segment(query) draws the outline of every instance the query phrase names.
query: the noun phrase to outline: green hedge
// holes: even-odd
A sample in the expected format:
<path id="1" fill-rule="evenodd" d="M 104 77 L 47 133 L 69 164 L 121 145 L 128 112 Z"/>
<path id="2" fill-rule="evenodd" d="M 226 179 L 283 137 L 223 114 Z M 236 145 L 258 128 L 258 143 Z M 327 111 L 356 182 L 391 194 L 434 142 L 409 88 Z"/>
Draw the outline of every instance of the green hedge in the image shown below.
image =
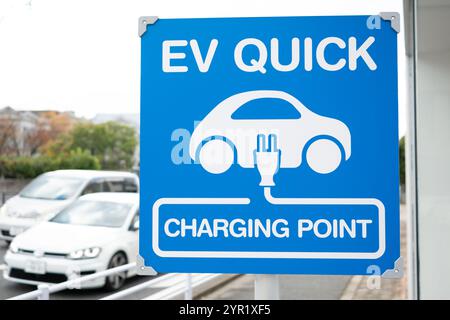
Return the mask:
<path id="1" fill-rule="evenodd" d="M 54 157 L 45 156 L 27 157 L 10 157 L 0 156 L 0 177 L 2 176 L 6 178 L 33 178 L 43 173 L 54 170 L 63 169 L 93 169 L 97 170 L 102 168 L 97 158 L 93 156 L 87 151 L 75 150 L 66 156 Z"/>

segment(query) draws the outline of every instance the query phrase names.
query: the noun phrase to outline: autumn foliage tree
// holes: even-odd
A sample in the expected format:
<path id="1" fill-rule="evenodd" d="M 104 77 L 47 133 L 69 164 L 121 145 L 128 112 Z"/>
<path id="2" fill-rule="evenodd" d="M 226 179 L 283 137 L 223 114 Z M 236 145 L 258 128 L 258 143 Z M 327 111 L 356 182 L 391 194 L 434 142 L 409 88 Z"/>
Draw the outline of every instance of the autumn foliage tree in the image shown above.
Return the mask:
<path id="1" fill-rule="evenodd" d="M 6 118 L 0 118 L 0 155 L 4 155 L 17 154 L 17 141 L 15 141 L 16 137 L 16 123 L 10 119 Z"/>
<path id="2" fill-rule="evenodd" d="M 19 156 L 33 156 L 39 153 L 41 148 L 71 130 L 77 120 L 67 113 L 54 111 L 37 111 L 33 112 L 29 111 L 16 111 L 9 107 L 3 109 L 0 118 L 0 155 Z"/>

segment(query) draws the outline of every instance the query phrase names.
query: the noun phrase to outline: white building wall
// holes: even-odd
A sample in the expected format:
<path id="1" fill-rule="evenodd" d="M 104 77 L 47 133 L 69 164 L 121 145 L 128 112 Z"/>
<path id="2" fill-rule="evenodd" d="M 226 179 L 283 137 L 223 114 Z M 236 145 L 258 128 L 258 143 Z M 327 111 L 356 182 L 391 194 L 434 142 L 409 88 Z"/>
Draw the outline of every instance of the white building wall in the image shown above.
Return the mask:
<path id="1" fill-rule="evenodd" d="M 417 42 L 418 50 L 417 73 L 417 178 L 418 195 L 419 287 L 419 298 L 424 299 L 450 299 L 450 33 L 450 1 L 424 0 L 419 0 L 417 14 Z"/>

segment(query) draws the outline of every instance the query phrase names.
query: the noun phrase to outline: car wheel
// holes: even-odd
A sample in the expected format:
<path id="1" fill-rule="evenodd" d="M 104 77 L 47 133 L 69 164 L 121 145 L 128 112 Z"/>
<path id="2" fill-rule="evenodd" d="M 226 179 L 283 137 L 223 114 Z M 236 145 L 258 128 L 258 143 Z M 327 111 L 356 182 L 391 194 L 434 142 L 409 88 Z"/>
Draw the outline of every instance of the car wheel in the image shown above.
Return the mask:
<path id="1" fill-rule="evenodd" d="M 125 271 L 123 272 L 117 273 L 109 276 L 106 278 L 105 287 L 107 290 L 112 291 L 120 289 L 124 284 L 126 280 L 127 276 L 127 272 Z M 121 266 L 127 264 L 127 259 L 124 253 L 120 252 L 118 252 L 111 258 L 108 264 L 108 269 L 109 269 Z"/>
<path id="2" fill-rule="evenodd" d="M 214 139 L 209 141 L 201 147 L 199 155 L 199 161 L 202 167 L 208 172 L 214 174 L 220 174 L 226 171 L 230 168 L 234 161 L 234 152 L 232 147 L 226 141 L 218 139 Z"/>
<path id="3" fill-rule="evenodd" d="M 327 174 L 332 172 L 336 170 L 339 166 L 341 162 L 342 158 L 342 153 L 338 145 L 333 141 L 329 139 L 319 139 L 311 143 L 308 148 L 306 154 L 306 160 L 310 168 L 314 171 L 321 174 Z"/>

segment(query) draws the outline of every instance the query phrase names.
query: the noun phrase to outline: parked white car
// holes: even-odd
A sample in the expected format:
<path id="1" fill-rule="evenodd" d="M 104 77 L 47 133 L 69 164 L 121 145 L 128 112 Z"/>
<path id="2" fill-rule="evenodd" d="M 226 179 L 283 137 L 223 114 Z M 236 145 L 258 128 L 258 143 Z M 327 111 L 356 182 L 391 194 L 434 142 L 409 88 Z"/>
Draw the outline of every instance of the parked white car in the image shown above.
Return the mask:
<path id="1" fill-rule="evenodd" d="M 277 147 L 281 151 L 280 168 L 296 168 L 300 166 L 304 157 L 312 170 L 318 173 L 324 174 L 334 172 L 343 160 L 349 159 L 351 152 L 351 134 L 347 126 L 339 120 L 317 114 L 306 107 L 295 97 L 283 91 L 271 90 L 257 90 L 236 94 L 220 102 L 196 127 L 190 140 L 189 152 L 192 159 L 201 164 L 206 171 L 215 174 L 219 174 L 228 170 L 232 164 L 236 162 L 243 168 L 255 168 L 254 152 L 257 148 L 257 136 L 277 136 Z M 267 113 L 271 109 L 274 113 Z"/>
<path id="2" fill-rule="evenodd" d="M 100 192 L 138 192 L 139 182 L 136 174 L 125 172 L 87 170 L 58 170 L 41 174 L 31 182 L 17 195 L 8 200 L 0 209 L 0 239 L 10 241 L 17 235 L 39 222 L 47 220 L 75 201 L 79 196 L 91 193 Z"/>
<path id="3" fill-rule="evenodd" d="M 5 279 L 20 283 L 35 285 L 43 283 L 57 283 L 80 276 L 91 274 L 136 261 L 138 250 L 139 208 L 139 193 L 95 193 L 81 197 L 50 220 L 41 223 L 20 234 L 13 240 L 5 257 L 7 267 L 4 273 Z M 135 275 L 135 271 L 118 273 L 105 278 L 100 278 L 83 284 L 81 288 L 105 287 L 111 290 L 117 290 L 123 285 L 127 277 Z"/>

